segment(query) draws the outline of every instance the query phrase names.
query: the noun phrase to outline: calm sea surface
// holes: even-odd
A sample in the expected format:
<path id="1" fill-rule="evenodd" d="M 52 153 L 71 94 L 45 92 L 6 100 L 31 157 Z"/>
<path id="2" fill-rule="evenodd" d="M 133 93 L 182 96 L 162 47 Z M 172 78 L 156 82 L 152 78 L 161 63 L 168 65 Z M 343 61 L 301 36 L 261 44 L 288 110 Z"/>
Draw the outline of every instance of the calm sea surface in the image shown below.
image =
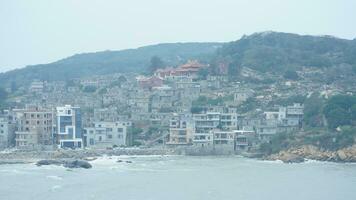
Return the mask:
<path id="1" fill-rule="evenodd" d="M 341 164 L 310 161 L 302 164 L 284 164 L 277 162 L 261 161 L 236 157 L 195 157 L 173 156 L 139 156 L 135 157 L 120 157 L 119 159 L 132 161 L 132 163 L 116 163 L 117 157 L 104 157 L 92 162 L 93 168 L 88 170 L 84 169 L 68 170 L 62 167 L 54 166 L 48 166 L 38 167 L 33 164 L 11 165 L 0 165 L 0 200 L 44 200 L 59 199 L 64 200 L 93 199 L 104 200 L 108 199 L 123 200 L 183 200 L 187 199 L 198 200 L 208 200 L 212 199 L 227 200 L 233 199 L 240 200 L 300 200 L 304 199 L 311 200 L 356 200 L 356 164 Z"/>

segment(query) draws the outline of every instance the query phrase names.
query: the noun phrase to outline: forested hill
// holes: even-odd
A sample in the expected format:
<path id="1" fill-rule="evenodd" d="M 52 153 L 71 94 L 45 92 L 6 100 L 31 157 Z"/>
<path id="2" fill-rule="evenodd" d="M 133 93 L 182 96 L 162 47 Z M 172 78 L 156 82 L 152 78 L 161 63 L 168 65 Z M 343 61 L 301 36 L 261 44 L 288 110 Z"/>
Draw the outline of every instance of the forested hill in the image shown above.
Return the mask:
<path id="1" fill-rule="evenodd" d="M 341 39 L 330 36 L 306 36 L 288 33 L 272 32 L 262 32 L 243 37 L 236 41 L 228 43 L 181 43 L 161 44 L 132 49 L 117 51 L 108 51 L 78 54 L 53 63 L 40 65 L 29 66 L 22 69 L 15 70 L 0 74 L 0 85 L 9 86 L 13 81 L 18 85 L 26 84 L 34 79 L 46 80 L 50 81 L 55 80 L 65 80 L 87 76 L 126 72 L 147 72 L 150 64 L 150 60 L 153 56 L 157 56 L 163 60 L 166 65 L 175 65 L 184 62 L 188 59 L 197 59 L 210 62 L 212 69 L 221 62 L 229 64 L 229 75 L 236 75 L 241 67 L 248 67 L 263 72 L 283 73 L 287 70 L 295 70 L 301 67 L 318 67 L 322 68 L 341 65 L 346 65 L 356 73 L 356 39 L 352 40 Z"/>
<path id="2" fill-rule="evenodd" d="M 220 43 L 167 43 L 165 44 L 161 44 L 142 47 L 136 49 L 132 49 L 117 51 L 108 51 L 78 54 L 49 64 L 34 65 L 0 74 L 0 84 L 4 86 L 14 82 L 18 84 L 23 84 L 34 79 L 47 80 L 65 80 L 87 76 L 105 74 L 125 72 L 143 72 L 147 70 L 152 56 L 158 56 L 168 65 L 175 65 L 188 59 L 205 59 L 211 57 L 222 44 Z"/>
<path id="3" fill-rule="evenodd" d="M 217 57 L 221 59 L 229 60 L 236 67 L 246 66 L 256 70 L 264 72 L 269 71 L 283 71 L 289 69 L 295 69 L 302 66 L 311 67 L 326 67 L 335 66 L 341 64 L 347 64 L 356 67 L 356 39 L 352 40 L 341 39 L 330 36 L 306 36 L 288 33 L 272 32 L 262 32 L 243 37 L 239 40 L 224 45 L 218 52 Z"/>

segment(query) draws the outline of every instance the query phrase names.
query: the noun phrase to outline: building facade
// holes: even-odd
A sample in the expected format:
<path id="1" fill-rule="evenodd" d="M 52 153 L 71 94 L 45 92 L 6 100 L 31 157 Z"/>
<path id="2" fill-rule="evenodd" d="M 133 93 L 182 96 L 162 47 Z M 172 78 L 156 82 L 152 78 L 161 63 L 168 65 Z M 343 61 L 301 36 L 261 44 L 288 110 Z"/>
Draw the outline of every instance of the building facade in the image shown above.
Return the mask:
<path id="1" fill-rule="evenodd" d="M 28 107 L 24 109 L 17 109 L 13 110 L 16 119 L 15 144 L 16 148 L 21 149 L 36 149 L 44 147 L 53 145 L 53 120 L 54 114 L 52 110 L 39 107 L 36 106 L 32 107 Z"/>
<path id="2" fill-rule="evenodd" d="M 84 142 L 86 147 L 104 148 L 111 147 L 129 146 L 128 135 L 129 129 L 132 125 L 131 122 L 95 122 L 94 127 L 92 127 L 84 128 Z"/>
<path id="3" fill-rule="evenodd" d="M 1 117 L 0 118 L 0 149 L 11 147 L 14 145 L 15 137 L 15 125 L 5 116 Z"/>
<path id="4" fill-rule="evenodd" d="M 193 143 L 193 139 L 195 130 L 195 127 L 194 122 L 189 114 L 188 116 L 182 114 L 182 115 L 174 115 L 170 121 L 169 136 L 169 140 L 166 144 L 173 145 L 190 145 Z"/>
<path id="5" fill-rule="evenodd" d="M 60 148 L 82 148 L 83 146 L 82 133 L 82 129 L 81 112 L 79 107 L 74 107 L 70 105 L 66 105 L 63 107 L 57 107 L 56 109 L 57 121 L 56 140 L 59 145 Z"/>

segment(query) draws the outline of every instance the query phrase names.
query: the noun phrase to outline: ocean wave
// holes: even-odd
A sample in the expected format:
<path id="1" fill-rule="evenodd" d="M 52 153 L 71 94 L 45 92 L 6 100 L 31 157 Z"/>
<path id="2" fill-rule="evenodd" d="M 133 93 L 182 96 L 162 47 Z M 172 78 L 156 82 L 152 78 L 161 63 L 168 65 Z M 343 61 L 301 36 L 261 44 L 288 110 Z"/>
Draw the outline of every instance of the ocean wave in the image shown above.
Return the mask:
<path id="1" fill-rule="evenodd" d="M 51 187 L 51 191 L 56 191 L 62 188 L 62 186 L 60 185 L 55 185 Z"/>
<path id="2" fill-rule="evenodd" d="M 47 176 L 46 177 L 46 178 L 56 180 L 62 180 L 63 178 L 59 176 L 51 175 Z"/>

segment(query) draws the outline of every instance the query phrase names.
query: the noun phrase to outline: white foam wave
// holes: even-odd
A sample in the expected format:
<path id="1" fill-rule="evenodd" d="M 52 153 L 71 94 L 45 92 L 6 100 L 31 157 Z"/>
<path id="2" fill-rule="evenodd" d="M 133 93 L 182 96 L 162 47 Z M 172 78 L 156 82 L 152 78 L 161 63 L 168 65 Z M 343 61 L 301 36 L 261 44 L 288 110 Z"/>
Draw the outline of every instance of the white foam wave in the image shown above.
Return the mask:
<path id="1" fill-rule="evenodd" d="M 51 175 L 47 176 L 46 177 L 46 178 L 56 180 L 62 180 L 63 178 L 59 176 Z"/>

